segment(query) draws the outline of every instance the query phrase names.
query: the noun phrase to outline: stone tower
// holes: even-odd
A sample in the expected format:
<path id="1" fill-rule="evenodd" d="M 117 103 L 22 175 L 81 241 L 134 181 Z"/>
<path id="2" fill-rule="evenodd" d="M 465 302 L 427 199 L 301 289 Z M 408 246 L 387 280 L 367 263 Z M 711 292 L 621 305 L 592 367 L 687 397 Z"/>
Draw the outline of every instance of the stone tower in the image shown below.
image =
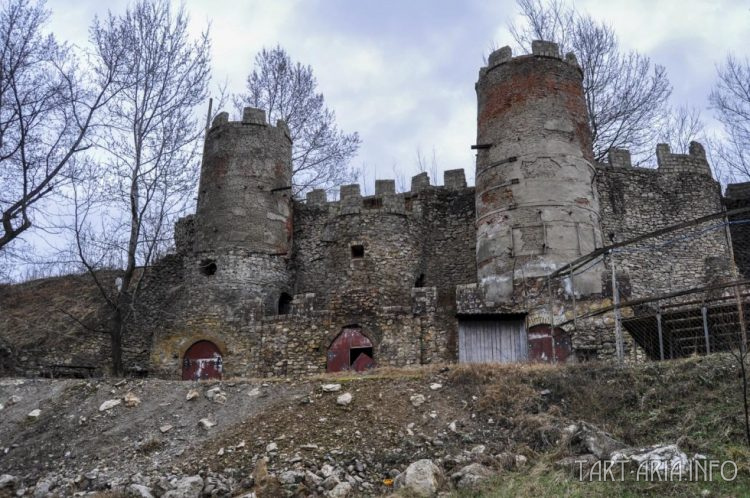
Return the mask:
<path id="1" fill-rule="evenodd" d="M 478 99 L 478 116 L 476 182 L 477 269 L 479 282 L 487 299 L 494 302 L 511 302 L 514 297 L 514 279 L 544 275 L 601 246 L 598 198 L 595 188 L 592 142 L 582 84 L 582 72 L 573 54 L 561 58 L 557 44 L 535 40 L 531 54 L 513 58 L 510 47 L 501 48 L 490 55 L 488 65 L 481 69 L 476 87 Z M 583 294 L 600 291 L 600 272 L 590 272 L 576 281 L 576 289 Z"/>
<path id="2" fill-rule="evenodd" d="M 245 107 L 241 122 L 229 122 L 227 113 L 221 113 L 214 120 L 205 140 L 197 207 L 194 223 L 194 251 L 202 285 L 216 288 L 217 292 L 212 293 L 228 303 L 236 299 L 249 304 L 256 300 L 258 313 L 275 314 L 282 294 L 291 294 L 288 262 L 291 252 L 293 223 L 291 182 L 292 174 L 291 150 L 292 143 L 287 126 L 280 120 L 275 127 L 268 124 L 264 110 Z"/>

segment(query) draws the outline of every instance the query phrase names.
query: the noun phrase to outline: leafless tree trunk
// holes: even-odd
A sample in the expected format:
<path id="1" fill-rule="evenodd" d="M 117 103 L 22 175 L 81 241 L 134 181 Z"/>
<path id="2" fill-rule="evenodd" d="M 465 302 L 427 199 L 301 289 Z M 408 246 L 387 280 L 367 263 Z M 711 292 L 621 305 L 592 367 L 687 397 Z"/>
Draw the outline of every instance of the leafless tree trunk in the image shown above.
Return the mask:
<path id="1" fill-rule="evenodd" d="M 629 149 L 636 162 L 652 155 L 664 119 L 668 113 L 668 100 L 671 93 L 671 86 L 663 66 L 653 65 L 648 57 L 635 51 L 623 53 L 620 49 L 616 35 L 612 27 L 576 10 L 559 0 L 517 0 L 525 22 L 521 24 L 511 24 L 509 29 L 516 42 L 527 51 L 532 40 L 540 39 L 558 42 L 564 52 L 572 51 L 576 55 L 584 73 L 583 85 L 594 143 L 594 155 L 597 160 L 604 160 L 609 149 L 614 147 Z"/>
<path id="2" fill-rule="evenodd" d="M 253 69 L 247 79 L 246 93 L 234 96 L 235 104 L 240 112 L 245 105 L 264 109 L 271 124 L 281 119 L 287 122 L 293 141 L 293 190 L 296 195 L 313 188 L 330 188 L 354 180 L 357 175 L 348 163 L 356 154 L 360 144 L 358 133 L 347 134 L 338 129 L 334 112 L 326 107 L 322 93 L 318 93 L 316 80 L 311 67 L 293 61 L 284 49 L 278 46 L 272 49 L 264 49 L 256 56 Z"/>
<path id="3" fill-rule="evenodd" d="M 169 0 L 139 0 L 121 16 L 110 15 L 105 21 L 96 20 L 92 28 L 100 53 L 108 53 L 114 43 L 123 43 L 127 50 L 128 71 L 125 76 L 126 88 L 107 104 L 108 125 L 97 133 L 97 152 L 90 159 L 106 166 L 107 175 L 82 174 L 75 186 L 75 217 L 74 230 L 77 256 L 92 276 L 112 312 L 109 327 L 112 349 L 113 374 L 123 375 L 122 342 L 133 322 L 145 268 L 168 242 L 174 221 L 191 206 L 198 175 L 198 143 L 204 129 L 200 106 L 206 101 L 210 72 L 210 42 L 207 30 L 195 41 L 188 36 L 188 17 L 184 9 L 172 10 Z M 102 282 L 98 273 L 107 263 L 118 259 L 123 260 L 116 283 Z"/>
<path id="4" fill-rule="evenodd" d="M 54 37 L 43 32 L 49 15 L 42 2 L 30 3 L 25 0 L 13 0 L 3 3 L 0 17 L 0 109 L 0 251 L 32 226 L 34 206 L 54 192 L 64 180 L 72 158 L 77 154 L 90 148 L 89 132 L 98 124 L 93 119 L 118 91 L 123 63 L 122 45 L 114 44 L 102 56 L 98 71 L 92 74 L 79 66 L 70 48 L 57 42 Z"/>

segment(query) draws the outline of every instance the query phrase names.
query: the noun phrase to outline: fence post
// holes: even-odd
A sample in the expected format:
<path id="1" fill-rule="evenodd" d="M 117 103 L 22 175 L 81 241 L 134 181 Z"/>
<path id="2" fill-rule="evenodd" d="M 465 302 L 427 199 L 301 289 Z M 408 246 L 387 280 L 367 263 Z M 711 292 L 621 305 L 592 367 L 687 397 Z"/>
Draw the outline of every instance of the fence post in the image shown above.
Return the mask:
<path id="1" fill-rule="evenodd" d="M 740 351 L 743 355 L 747 349 L 747 327 L 744 312 L 743 299 L 740 291 L 737 285 L 734 285 L 733 288 L 738 311 L 738 318 L 740 326 L 741 339 L 740 342 Z M 739 276 L 734 253 L 734 249 L 730 227 L 730 221 L 727 215 L 726 205 L 722 209 L 724 213 L 723 220 L 725 228 L 725 233 L 732 274 L 735 282 L 739 280 Z"/>
<path id="2" fill-rule="evenodd" d="M 612 271 L 612 290 L 615 319 L 615 328 L 616 350 L 617 357 L 620 364 L 624 363 L 624 355 L 623 338 L 621 326 L 620 311 L 619 306 L 620 302 L 619 297 L 619 292 L 617 286 L 614 253 L 614 248 L 610 252 L 610 263 Z"/>
<path id="3" fill-rule="evenodd" d="M 707 317 L 707 308 L 704 304 L 701 309 L 703 324 L 704 333 L 706 354 L 709 354 L 710 352 L 709 333 Z"/>
<path id="4" fill-rule="evenodd" d="M 657 316 L 656 314 L 657 322 L 657 326 L 659 346 L 660 360 L 664 362 L 664 350 L 663 337 L 662 322 L 662 318 L 660 306 L 660 302 L 657 302 Z"/>
<path id="5" fill-rule="evenodd" d="M 554 325 L 554 316 L 553 314 L 554 310 L 553 305 L 552 294 L 551 279 L 549 274 L 547 278 L 548 290 L 548 295 L 549 303 L 548 303 L 550 319 L 550 334 L 552 350 L 552 362 L 555 363 L 557 362 L 556 353 L 556 347 L 554 333 L 555 330 Z"/>

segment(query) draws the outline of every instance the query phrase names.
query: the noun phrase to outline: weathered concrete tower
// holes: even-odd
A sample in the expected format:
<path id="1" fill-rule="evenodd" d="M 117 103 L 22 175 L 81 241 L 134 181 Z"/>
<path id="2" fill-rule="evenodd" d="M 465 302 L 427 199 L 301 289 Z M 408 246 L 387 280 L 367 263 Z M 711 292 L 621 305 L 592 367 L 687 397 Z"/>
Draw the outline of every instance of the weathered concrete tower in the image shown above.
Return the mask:
<path id="1" fill-rule="evenodd" d="M 282 294 L 289 294 L 290 275 L 288 269 L 292 237 L 291 150 L 292 144 L 286 124 L 280 120 L 275 127 L 267 124 L 264 110 L 245 108 L 241 122 L 228 122 L 228 113 L 221 113 L 214 120 L 205 141 L 199 193 L 195 218 L 193 252 L 201 285 L 215 288 L 217 292 L 212 293 L 232 307 L 241 302 L 243 306 L 255 309 L 255 313 L 276 314 Z M 252 306 L 253 301 L 257 302 L 257 307 Z"/>
<path id="2" fill-rule="evenodd" d="M 592 143 L 582 85 L 582 73 L 572 53 L 561 59 L 557 43 L 534 41 L 531 54 L 513 58 L 510 47 L 501 48 L 490 55 L 488 65 L 481 69 L 476 87 L 478 98 L 478 123 L 476 184 L 477 262 L 478 280 L 488 301 L 509 302 L 514 298 L 514 278 L 542 276 L 601 245 L 598 198 L 595 188 Z M 599 272 L 591 272 L 576 281 L 576 290 L 584 294 L 598 291 L 601 285 Z"/>

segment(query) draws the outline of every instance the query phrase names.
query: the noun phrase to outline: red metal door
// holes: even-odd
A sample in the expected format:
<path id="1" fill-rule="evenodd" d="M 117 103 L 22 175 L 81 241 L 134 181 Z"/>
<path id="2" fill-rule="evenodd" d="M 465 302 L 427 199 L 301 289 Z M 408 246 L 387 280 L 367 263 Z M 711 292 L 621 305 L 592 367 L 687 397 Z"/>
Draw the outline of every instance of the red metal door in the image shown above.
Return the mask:
<path id="1" fill-rule="evenodd" d="M 375 367 L 375 362 L 373 358 L 373 347 L 371 341 L 361 333 L 361 329 L 350 327 L 343 330 L 332 343 L 327 354 L 327 372 L 334 372 L 350 370 L 361 371 Z"/>
<path id="2" fill-rule="evenodd" d="M 551 329 L 549 325 L 537 325 L 528 329 L 529 355 L 529 361 L 546 362 L 565 362 L 571 353 L 571 345 L 570 336 L 563 330 L 559 328 Z"/>
<path id="3" fill-rule="evenodd" d="M 183 359 L 182 380 L 221 379 L 223 370 L 223 365 L 221 353 L 216 345 L 209 341 L 198 341 L 191 346 L 186 352 Z"/>

